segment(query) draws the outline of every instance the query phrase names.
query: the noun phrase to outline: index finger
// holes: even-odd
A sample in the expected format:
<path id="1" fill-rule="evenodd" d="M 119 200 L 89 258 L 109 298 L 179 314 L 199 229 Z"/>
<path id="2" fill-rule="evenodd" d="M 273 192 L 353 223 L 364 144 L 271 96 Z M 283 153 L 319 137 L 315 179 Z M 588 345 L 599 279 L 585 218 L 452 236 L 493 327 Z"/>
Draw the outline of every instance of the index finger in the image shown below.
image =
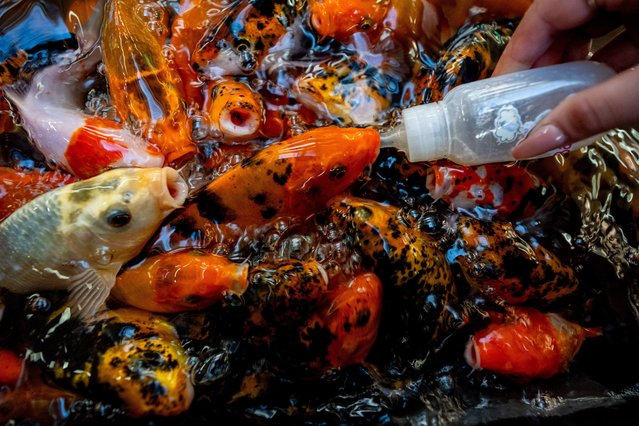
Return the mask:
<path id="1" fill-rule="evenodd" d="M 596 15 L 597 7 L 595 0 L 536 0 L 527 11 L 504 52 L 494 71 L 493 76 L 530 68 L 551 46 L 561 32 L 579 27 L 590 21 Z M 608 0 L 599 0 L 603 2 Z"/>

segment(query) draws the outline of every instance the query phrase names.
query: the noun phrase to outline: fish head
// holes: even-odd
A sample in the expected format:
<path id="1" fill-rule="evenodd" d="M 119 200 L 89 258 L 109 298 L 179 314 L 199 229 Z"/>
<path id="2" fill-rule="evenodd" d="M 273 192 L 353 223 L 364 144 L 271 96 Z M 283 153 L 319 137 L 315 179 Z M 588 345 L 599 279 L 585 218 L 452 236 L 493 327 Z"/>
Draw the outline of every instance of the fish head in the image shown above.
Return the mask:
<path id="1" fill-rule="evenodd" d="M 118 265 L 128 261 L 137 254 L 159 226 L 163 219 L 174 210 L 182 206 L 187 196 L 188 188 L 186 183 L 176 170 L 164 166 L 164 168 L 128 168 L 114 169 L 87 180 L 67 186 L 62 194 L 61 201 L 63 221 L 66 235 L 71 235 L 74 241 L 75 250 L 94 266 Z"/>
<path id="2" fill-rule="evenodd" d="M 342 40 L 347 39 L 352 35 L 358 32 L 369 32 L 378 29 L 385 19 L 389 9 L 390 0 L 313 0 L 310 5 L 311 11 L 311 24 L 321 37 L 333 37 Z"/>

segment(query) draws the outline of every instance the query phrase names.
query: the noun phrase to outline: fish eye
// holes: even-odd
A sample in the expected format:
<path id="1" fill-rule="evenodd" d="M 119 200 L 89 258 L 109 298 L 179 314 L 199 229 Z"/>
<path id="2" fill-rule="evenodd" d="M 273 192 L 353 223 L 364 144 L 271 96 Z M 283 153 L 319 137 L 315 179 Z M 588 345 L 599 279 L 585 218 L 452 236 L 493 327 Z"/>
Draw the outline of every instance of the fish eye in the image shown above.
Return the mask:
<path id="1" fill-rule="evenodd" d="M 118 228 L 122 227 L 126 225 L 130 222 L 131 218 L 131 213 L 127 210 L 117 209 L 109 212 L 106 217 L 106 221 L 111 227 Z"/>
<path id="2" fill-rule="evenodd" d="M 364 17 L 360 23 L 359 28 L 364 31 L 366 31 L 372 28 L 374 24 L 373 20 L 369 17 L 365 18 Z"/>

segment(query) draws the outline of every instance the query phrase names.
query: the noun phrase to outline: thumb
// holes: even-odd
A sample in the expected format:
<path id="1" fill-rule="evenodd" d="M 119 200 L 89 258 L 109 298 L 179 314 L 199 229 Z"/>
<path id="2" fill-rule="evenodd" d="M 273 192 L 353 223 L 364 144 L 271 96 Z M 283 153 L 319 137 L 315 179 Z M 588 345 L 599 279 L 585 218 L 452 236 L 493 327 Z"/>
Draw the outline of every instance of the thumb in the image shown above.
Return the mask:
<path id="1" fill-rule="evenodd" d="M 559 149 L 616 127 L 624 127 L 639 124 L 639 67 L 633 67 L 604 82 L 568 97 L 562 102 L 532 131 L 530 135 L 512 150 L 513 157 L 517 159 L 531 158 L 555 149 Z"/>

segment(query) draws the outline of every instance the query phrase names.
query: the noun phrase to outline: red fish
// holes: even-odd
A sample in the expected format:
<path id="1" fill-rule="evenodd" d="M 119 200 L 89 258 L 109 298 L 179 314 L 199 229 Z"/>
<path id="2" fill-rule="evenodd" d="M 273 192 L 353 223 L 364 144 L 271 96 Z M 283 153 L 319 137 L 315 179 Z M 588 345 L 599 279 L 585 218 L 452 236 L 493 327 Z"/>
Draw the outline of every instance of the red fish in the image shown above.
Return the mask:
<path id="1" fill-rule="evenodd" d="M 328 305 L 324 310 L 314 315 L 302 332 L 302 339 L 308 346 L 315 346 L 321 343 L 313 340 L 313 336 L 324 336 L 316 331 L 322 328 L 329 332 L 330 338 L 326 351 L 325 359 L 318 362 L 332 368 L 339 368 L 363 362 L 368 355 L 376 339 L 381 318 L 382 304 L 382 283 L 374 273 L 362 273 L 331 292 Z"/>
<path id="2" fill-rule="evenodd" d="M 116 299 L 129 305 L 152 312 L 178 312 L 205 308 L 221 300 L 225 292 L 242 294 L 248 285 L 248 263 L 235 263 L 222 256 L 195 251 L 168 253 L 148 258 L 138 265 L 123 271 L 116 279 L 116 284 L 111 293 Z"/>
<path id="3" fill-rule="evenodd" d="M 468 363 L 476 369 L 486 369 L 496 373 L 528 379 L 535 378 L 548 378 L 565 371 L 586 337 L 596 335 L 597 332 L 586 329 L 553 313 L 546 314 L 531 308 L 518 307 L 511 309 L 501 321 L 493 322 L 486 328 L 476 333 L 466 346 L 465 357 Z"/>
<path id="4" fill-rule="evenodd" d="M 0 348 L 0 385 L 9 385 L 14 386 L 17 382 L 21 374 L 23 361 L 13 352 L 7 349 Z"/>
<path id="5" fill-rule="evenodd" d="M 433 197 L 437 199 L 441 199 L 450 204 L 453 209 L 472 212 L 476 209 L 482 209 L 497 217 L 506 218 L 516 212 L 521 216 L 530 216 L 537 207 L 534 203 L 544 191 L 545 187 L 543 181 L 525 168 L 515 164 L 489 164 L 471 167 L 463 166 L 446 161 L 434 163 L 428 174 L 427 179 L 427 186 Z"/>
<path id="6" fill-rule="evenodd" d="M 58 187 L 77 181 L 75 177 L 60 171 L 22 171 L 4 167 L 0 167 L 0 221 L 3 220 L 16 210 L 38 196 Z"/>
<path id="7" fill-rule="evenodd" d="M 305 133 L 272 145 L 223 174 L 204 188 L 195 198 L 203 218 L 219 223 L 234 223 L 240 226 L 259 226 L 281 216 L 304 218 L 324 206 L 330 198 L 346 190 L 375 159 L 379 150 L 380 138 L 379 133 L 372 129 L 325 127 L 314 129 Z"/>

